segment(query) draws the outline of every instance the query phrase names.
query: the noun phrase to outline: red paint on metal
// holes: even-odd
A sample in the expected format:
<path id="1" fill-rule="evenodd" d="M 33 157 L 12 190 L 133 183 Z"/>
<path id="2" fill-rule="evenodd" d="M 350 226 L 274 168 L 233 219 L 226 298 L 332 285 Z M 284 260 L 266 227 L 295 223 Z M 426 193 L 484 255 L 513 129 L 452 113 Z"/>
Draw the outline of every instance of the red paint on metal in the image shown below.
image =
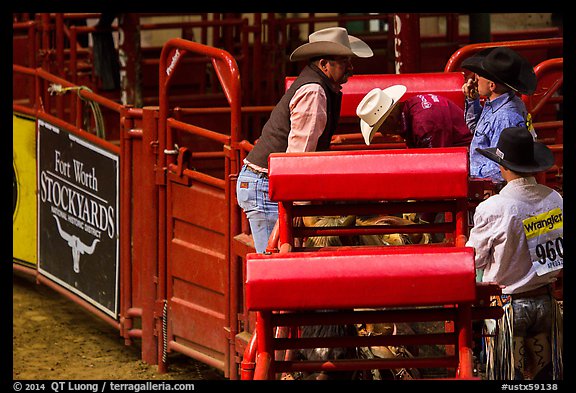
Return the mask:
<path id="1" fill-rule="evenodd" d="M 242 306 L 239 299 L 240 275 L 231 251 L 232 238 L 231 233 L 239 229 L 239 224 L 231 218 L 238 214 L 230 202 L 235 193 L 228 178 L 239 170 L 237 154 L 229 149 L 231 142 L 239 140 L 241 105 L 239 69 L 234 58 L 227 51 L 177 38 L 168 41 L 163 48 L 160 60 L 159 84 L 158 147 L 157 171 L 159 203 L 159 235 L 158 239 L 159 297 L 165 298 L 168 306 L 170 322 L 164 332 L 164 346 L 221 368 L 227 377 L 236 378 L 235 342 L 238 331 L 238 316 Z M 181 63 L 181 58 L 189 53 L 204 56 L 209 59 L 215 71 L 230 108 L 230 136 L 200 127 L 183 123 L 169 117 L 168 94 L 172 76 Z M 184 149 L 175 149 L 175 131 L 184 132 L 222 145 L 223 179 L 184 167 Z"/>
<path id="2" fill-rule="evenodd" d="M 471 44 L 463 46 L 452 55 L 446 64 L 444 71 L 447 72 L 454 72 L 460 70 L 460 66 L 463 60 L 484 49 L 503 46 L 508 47 L 521 53 L 525 51 L 529 52 L 538 50 L 542 51 L 562 49 L 563 45 L 563 40 L 562 36 L 557 38 L 550 38 L 532 39 L 492 42 Z M 542 57 L 536 57 L 540 59 Z"/>
<path id="3" fill-rule="evenodd" d="M 421 39 L 420 34 L 420 14 L 416 13 L 399 13 L 394 15 L 394 42 L 395 68 L 396 74 L 400 74 L 413 72 L 417 72 L 420 68 Z"/>
<path id="4" fill-rule="evenodd" d="M 395 200 L 414 199 L 427 200 L 451 198 L 466 198 L 468 194 L 468 167 L 467 148 L 406 149 L 371 151 L 342 151 L 295 153 L 274 153 L 269 156 L 269 167 L 270 181 L 269 192 L 272 200 L 281 201 L 294 201 L 321 200 L 325 201 L 344 200 Z"/>
<path id="5" fill-rule="evenodd" d="M 277 248 L 279 252 L 268 255 L 252 253 L 247 255 L 246 302 L 248 309 L 257 312 L 258 354 L 269 354 L 273 351 L 294 348 L 321 348 L 345 346 L 366 346 L 365 337 L 309 338 L 280 338 L 273 335 L 275 328 L 282 326 L 391 321 L 443 321 L 447 323 L 445 333 L 433 336 L 388 337 L 390 345 L 429 344 L 432 339 L 439 345 L 446 345 L 446 353 L 438 358 L 384 359 L 369 360 L 343 359 L 320 362 L 270 359 L 264 355 L 263 365 L 257 363 L 253 379 L 272 379 L 278 371 L 328 371 L 404 367 L 441 367 L 458 370 L 456 378 L 472 379 L 472 304 L 476 302 L 474 250 L 465 246 L 467 230 L 468 164 L 466 148 L 400 150 L 272 154 L 269 160 L 270 197 L 279 203 L 278 242 L 269 242 L 269 249 Z M 313 234 L 304 231 L 323 231 L 334 230 L 334 234 L 374 233 L 403 230 L 384 226 L 333 228 L 302 228 L 294 225 L 294 217 L 309 216 L 312 211 L 321 215 L 337 212 L 344 206 L 346 214 L 367 214 L 405 208 L 411 211 L 445 211 L 446 223 L 409 227 L 417 231 L 446 231 L 446 244 L 375 247 L 326 247 L 312 252 L 295 246 L 295 239 Z M 483 317 L 493 310 L 483 309 L 473 315 Z M 303 206 L 296 201 L 312 201 Z M 327 309 L 332 311 L 319 313 L 314 311 Z M 374 315 L 365 309 L 377 309 Z"/>
<path id="6" fill-rule="evenodd" d="M 414 246 L 410 247 L 385 247 L 362 250 L 341 250 L 321 252 L 301 252 L 267 255 L 254 253 L 247 256 L 246 304 L 249 310 L 306 309 L 408 306 L 473 302 L 476 294 L 475 284 L 474 253 L 473 248 Z"/>
<path id="7" fill-rule="evenodd" d="M 464 97 L 461 90 L 464 80 L 463 72 L 432 72 L 430 73 L 381 74 L 362 74 L 351 76 L 346 83 L 342 85 L 342 104 L 340 113 L 341 117 L 352 117 L 357 118 L 356 109 L 363 97 L 371 90 L 377 87 L 383 89 L 397 84 L 401 84 L 407 87 L 407 91 L 402 98 L 401 101 L 405 100 L 417 94 L 434 94 L 443 95 L 455 103 L 461 108 L 464 108 Z M 286 90 L 294 81 L 297 77 L 287 77 L 284 81 Z"/>

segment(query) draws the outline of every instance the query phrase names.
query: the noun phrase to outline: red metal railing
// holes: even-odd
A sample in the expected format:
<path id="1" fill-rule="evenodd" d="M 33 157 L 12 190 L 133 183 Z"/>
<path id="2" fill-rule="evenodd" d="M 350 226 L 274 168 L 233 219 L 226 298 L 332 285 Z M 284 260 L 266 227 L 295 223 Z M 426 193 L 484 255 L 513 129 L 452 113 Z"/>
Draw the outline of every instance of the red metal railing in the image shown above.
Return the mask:
<path id="1" fill-rule="evenodd" d="M 27 102 L 13 102 L 13 111 L 44 119 L 57 126 L 80 135 L 85 139 L 120 156 L 120 218 L 120 277 L 119 294 L 120 304 L 119 319 L 115 320 L 88 302 L 71 293 L 49 279 L 39 274 L 37 270 L 24 270 L 28 273 L 35 275 L 38 281 L 54 289 L 119 330 L 129 344 L 132 338 L 141 337 L 141 329 L 134 327 L 133 319 L 141 317 L 142 309 L 140 304 L 139 281 L 137 275 L 140 270 L 139 261 L 132 256 L 132 222 L 135 216 L 132 207 L 132 192 L 134 185 L 133 177 L 139 170 L 132 167 L 134 148 L 131 141 L 141 139 L 142 134 L 138 127 L 142 116 L 142 110 L 120 105 L 88 90 L 79 90 L 70 99 L 71 105 L 81 114 L 84 106 L 89 104 L 83 100 L 92 100 L 108 111 L 114 112 L 123 136 L 119 144 L 102 139 L 83 129 L 81 119 L 62 109 L 62 105 L 56 105 L 57 110 L 51 110 L 54 105 L 54 100 L 60 100 L 64 97 L 51 97 L 46 92 L 49 84 L 59 84 L 64 87 L 79 87 L 42 69 L 35 69 L 13 65 L 14 74 L 32 78 L 35 92 Z"/>
<path id="2" fill-rule="evenodd" d="M 550 50 L 562 50 L 563 44 L 563 40 L 562 36 L 557 38 L 551 38 L 496 42 L 480 43 L 466 45 L 455 52 L 450 58 L 446 64 L 444 71 L 449 72 L 460 71 L 462 61 L 467 58 L 484 49 L 501 46 L 509 47 L 521 53 L 528 51 L 532 51 L 536 50 L 546 52 Z M 550 57 L 541 55 L 535 58 L 540 59 L 535 62 L 537 63 Z"/>
<path id="3" fill-rule="evenodd" d="M 562 88 L 563 86 L 563 58 L 555 58 L 545 60 L 534 67 L 534 71 L 537 77 L 538 83 L 536 91 L 531 95 L 522 97 L 528 111 L 532 115 L 533 119 L 537 117 L 545 106 L 550 104 L 553 105 L 562 104 L 563 100 Z M 557 111 L 553 114 L 557 116 Z"/>

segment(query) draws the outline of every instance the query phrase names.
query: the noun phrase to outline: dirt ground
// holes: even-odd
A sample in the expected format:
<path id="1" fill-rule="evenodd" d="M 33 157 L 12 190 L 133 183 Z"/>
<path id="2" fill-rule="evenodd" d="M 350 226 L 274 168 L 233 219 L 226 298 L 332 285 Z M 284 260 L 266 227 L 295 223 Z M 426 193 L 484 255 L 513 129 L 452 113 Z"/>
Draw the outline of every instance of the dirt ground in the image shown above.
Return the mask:
<path id="1" fill-rule="evenodd" d="M 141 348 L 137 340 L 130 346 L 125 345 L 124 340 L 116 329 L 57 292 L 43 285 L 36 284 L 33 278 L 21 273 L 13 273 L 13 368 L 12 375 L 14 380 L 195 380 L 226 380 L 221 371 L 183 355 L 176 353 L 168 353 L 168 373 L 159 373 L 156 365 L 149 365 L 139 359 Z M 427 370 L 428 374 L 421 376 L 434 378 L 445 376 L 438 370 Z M 409 328 L 404 324 L 400 324 L 400 330 Z"/>
<path id="2" fill-rule="evenodd" d="M 13 277 L 13 380 L 97 380 L 101 379 L 114 380 L 225 380 L 222 372 L 183 355 L 172 353 L 168 355 L 168 373 L 159 373 L 156 365 L 148 365 L 140 360 L 140 347 L 137 342 L 129 347 L 125 345 L 117 330 L 68 299 L 45 286 L 36 284 L 32 278 L 15 273 Z"/>

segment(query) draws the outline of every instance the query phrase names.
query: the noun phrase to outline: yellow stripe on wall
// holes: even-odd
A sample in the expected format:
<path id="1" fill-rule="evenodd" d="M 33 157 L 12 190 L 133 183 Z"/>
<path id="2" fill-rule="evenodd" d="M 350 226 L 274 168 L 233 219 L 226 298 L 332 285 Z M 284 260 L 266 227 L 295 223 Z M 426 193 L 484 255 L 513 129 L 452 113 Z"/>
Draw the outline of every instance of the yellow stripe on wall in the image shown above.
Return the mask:
<path id="1" fill-rule="evenodd" d="M 36 196 L 37 192 L 36 183 L 36 144 L 35 119 L 13 114 L 13 258 L 14 262 L 37 265 L 37 205 Z"/>

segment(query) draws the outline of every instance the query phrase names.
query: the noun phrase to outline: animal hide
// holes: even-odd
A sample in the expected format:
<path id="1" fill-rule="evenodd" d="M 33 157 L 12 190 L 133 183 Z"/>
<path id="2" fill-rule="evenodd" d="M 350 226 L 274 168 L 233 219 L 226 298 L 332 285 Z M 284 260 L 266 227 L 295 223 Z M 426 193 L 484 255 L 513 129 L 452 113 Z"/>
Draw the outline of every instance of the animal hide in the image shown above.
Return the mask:
<path id="1" fill-rule="evenodd" d="M 431 236 L 427 233 L 418 233 L 406 234 L 396 233 L 394 234 L 360 235 L 352 237 L 348 236 L 344 237 L 340 236 L 320 236 L 310 237 L 305 240 L 305 247 L 325 247 L 349 245 L 359 245 L 380 246 L 414 244 L 426 244 L 431 243 Z M 415 222 L 416 218 L 416 214 L 405 214 L 404 217 L 381 215 L 371 217 L 341 216 L 330 216 L 304 217 L 303 220 L 304 225 L 310 227 L 346 227 L 376 225 L 412 225 L 421 221 Z"/>

